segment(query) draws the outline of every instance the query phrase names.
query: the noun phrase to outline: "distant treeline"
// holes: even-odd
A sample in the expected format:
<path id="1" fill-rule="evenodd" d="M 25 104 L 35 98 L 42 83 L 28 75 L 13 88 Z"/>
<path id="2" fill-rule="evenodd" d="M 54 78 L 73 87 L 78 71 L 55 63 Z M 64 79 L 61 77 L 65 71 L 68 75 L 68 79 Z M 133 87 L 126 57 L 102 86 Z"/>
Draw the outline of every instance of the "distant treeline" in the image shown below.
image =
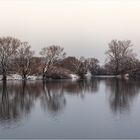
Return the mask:
<path id="1" fill-rule="evenodd" d="M 28 75 L 33 75 L 37 76 L 42 75 L 43 79 L 50 78 L 68 78 L 69 73 L 70 74 L 74 74 L 80 77 L 81 78 L 85 78 L 85 76 L 89 71 L 93 76 L 96 75 L 123 75 L 128 73 L 132 76 L 134 76 L 134 77 L 139 75 L 140 62 L 137 58 L 136 55 L 133 51 L 132 46 L 133 46 L 130 40 L 113 40 L 107 45 L 109 46 L 105 52 L 106 56 L 106 60 L 104 65 L 102 67 L 99 63 L 99 60 L 96 58 L 86 58 L 82 57 L 78 58 L 74 56 L 67 56 L 66 52 L 63 50 L 65 49 L 60 46 L 54 45 L 42 48 L 40 51 L 40 57 L 35 56 L 35 51 L 32 50 L 31 47 L 28 42 L 23 42 L 16 38 L 12 37 L 0 37 L 0 74 L 3 76 L 3 80 L 6 80 L 8 74 L 17 74 L 21 75 L 24 80 L 26 80 Z"/>

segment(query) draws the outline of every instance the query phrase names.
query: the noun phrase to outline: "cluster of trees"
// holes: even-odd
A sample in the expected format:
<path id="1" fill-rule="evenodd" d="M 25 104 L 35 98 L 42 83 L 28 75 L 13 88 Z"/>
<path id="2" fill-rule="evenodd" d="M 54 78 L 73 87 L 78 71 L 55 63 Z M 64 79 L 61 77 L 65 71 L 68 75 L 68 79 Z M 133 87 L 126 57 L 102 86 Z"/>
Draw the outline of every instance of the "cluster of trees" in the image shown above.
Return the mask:
<path id="1" fill-rule="evenodd" d="M 105 64 L 107 65 L 105 65 L 108 70 L 110 70 L 110 73 L 117 74 L 115 75 L 120 74 L 125 74 L 126 72 L 127 71 L 138 68 L 139 66 L 139 61 L 136 57 L 136 54 L 134 53 L 132 48 L 130 48 L 134 45 L 132 45 L 130 40 L 124 41 L 120 41 L 114 40 L 109 43 L 109 48 L 106 52 L 106 53 L 108 57 L 108 63 Z"/>
<path id="2" fill-rule="evenodd" d="M 3 37 L 1 38 L 0 39 L 0 69 L 3 76 L 3 80 L 6 80 L 7 75 L 10 70 L 13 71 L 20 73 L 22 76 L 24 80 L 30 68 L 30 64 L 32 57 L 33 59 L 34 51 L 31 50 L 31 46 L 26 42 L 22 42 L 18 39 L 11 37 Z"/>
<path id="3" fill-rule="evenodd" d="M 86 58 L 82 57 L 78 58 L 74 57 L 67 57 L 65 51 L 64 53 L 64 48 L 60 47 L 61 46 L 54 45 L 47 47 L 42 48 L 40 52 L 41 57 L 35 57 L 35 53 L 31 48 L 31 47 L 28 42 L 23 42 L 16 38 L 10 37 L 0 37 L 0 72 L 3 76 L 3 80 L 6 80 L 8 74 L 9 74 L 19 73 L 25 81 L 27 79 L 27 75 L 42 75 L 44 79 L 48 77 L 48 74 L 50 70 L 53 66 L 61 68 L 68 70 L 82 78 L 84 78 L 88 71 L 93 75 L 116 74 L 114 75 L 124 74 L 131 70 L 137 69 L 140 67 L 140 63 L 138 59 L 137 60 L 136 55 L 133 51 L 132 46 L 133 46 L 130 40 L 123 41 L 113 40 L 109 43 L 109 47 L 105 54 L 106 54 L 107 58 L 104 66 L 100 66 L 99 64 L 99 60 L 95 58 Z"/>

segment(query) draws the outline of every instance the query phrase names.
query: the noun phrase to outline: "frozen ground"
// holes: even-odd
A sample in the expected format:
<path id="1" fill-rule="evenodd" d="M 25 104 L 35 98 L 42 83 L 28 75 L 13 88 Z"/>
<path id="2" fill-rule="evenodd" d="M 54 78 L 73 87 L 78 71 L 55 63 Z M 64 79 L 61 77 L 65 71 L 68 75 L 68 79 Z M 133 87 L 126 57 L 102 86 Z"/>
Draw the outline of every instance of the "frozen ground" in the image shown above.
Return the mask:
<path id="1" fill-rule="evenodd" d="M 7 80 L 22 80 L 22 76 L 18 74 L 12 74 L 7 76 Z M 27 76 L 27 80 L 42 80 L 42 76 L 37 76 L 29 75 L 31 76 Z M 76 76 L 78 75 L 72 74 L 70 76 L 72 80 L 78 79 L 80 77 Z M 2 80 L 2 75 L 0 75 L 0 80 Z"/>
<path id="2" fill-rule="evenodd" d="M 12 74 L 7 76 L 7 80 L 22 80 L 22 76 L 17 74 Z M 42 76 L 27 76 L 27 79 L 30 80 L 41 80 L 42 78 Z M 0 80 L 2 80 L 2 75 L 0 75 Z"/>

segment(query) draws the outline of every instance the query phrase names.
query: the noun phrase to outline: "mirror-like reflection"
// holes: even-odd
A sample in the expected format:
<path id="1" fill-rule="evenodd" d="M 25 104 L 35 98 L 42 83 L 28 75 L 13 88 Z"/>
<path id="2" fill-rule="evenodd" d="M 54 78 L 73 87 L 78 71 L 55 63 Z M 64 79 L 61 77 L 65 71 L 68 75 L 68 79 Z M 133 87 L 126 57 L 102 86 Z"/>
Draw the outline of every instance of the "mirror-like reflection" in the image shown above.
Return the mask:
<path id="1" fill-rule="evenodd" d="M 41 112 L 45 112 L 46 116 L 42 116 L 46 121 L 50 121 L 48 118 L 49 113 L 50 118 L 57 117 L 58 121 L 62 115 L 66 120 L 71 122 L 73 120 L 67 120 L 68 116 L 65 115 L 65 112 L 70 111 L 67 109 L 71 108 L 71 113 L 72 111 L 77 112 L 82 116 L 90 116 L 93 112 L 94 117 L 90 118 L 88 123 L 91 122 L 91 129 L 96 128 L 97 125 L 92 125 L 92 122 L 94 122 L 94 118 L 96 113 L 102 114 L 102 112 L 109 114 L 107 115 L 116 114 L 122 114 L 126 112 L 131 112 L 136 99 L 137 99 L 140 92 L 140 81 L 125 80 L 112 78 L 92 78 L 94 79 L 72 81 L 70 80 L 56 80 L 44 82 L 40 81 L 26 81 L 28 82 L 20 81 L 7 81 L 7 83 L 0 82 L 0 129 L 4 128 L 7 130 L 16 126 L 20 128 L 23 125 L 29 120 L 33 120 L 35 116 L 33 114 L 39 110 L 41 114 Z M 105 112 L 109 105 L 110 112 Z M 80 103 L 82 105 L 81 109 L 77 109 Z M 47 138 L 47 134 L 45 132 L 43 136 Z M 42 121 L 40 118 L 36 118 L 41 122 Z M 98 116 L 100 120 L 103 116 Z M 103 103 L 107 102 L 107 106 Z M 52 119 L 50 123 L 54 123 Z M 48 126 L 44 126 L 45 130 Z M 80 119 L 79 117 L 74 119 Z M 48 127 L 52 127 L 50 124 Z M 74 113 L 69 115 L 74 115 Z M 1 139 L 1 132 L 0 137 Z M 26 124 L 25 127 L 26 130 Z M 6 136 L 6 130 L 5 133 Z"/>
<path id="2" fill-rule="evenodd" d="M 61 86 L 59 85 L 61 84 L 44 83 L 43 86 L 43 90 L 42 94 L 43 93 L 41 97 L 41 105 L 44 110 L 46 110 L 46 108 L 53 114 L 55 115 L 61 111 L 65 106 L 66 104 L 66 100 L 64 96 L 64 93 Z"/>
<path id="3" fill-rule="evenodd" d="M 48 110 L 55 114 L 59 112 L 64 108 L 66 104 L 66 100 L 65 95 L 66 93 L 70 95 L 80 95 L 81 98 L 85 98 L 84 97 L 87 92 L 91 92 L 94 93 L 98 91 L 99 84 L 97 80 L 88 80 L 70 81 L 65 80 L 63 81 L 57 81 L 47 82 L 44 84 L 43 85 L 43 90 L 41 100 L 41 104 L 44 109 L 44 111 L 47 106 Z"/>
<path id="4" fill-rule="evenodd" d="M 30 115 L 31 110 L 34 105 L 35 99 L 40 95 L 37 95 L 41 92 L 41 88 L 38 88 L 40 87 L 33 84 L 27 84 L 24 82 L 7 82 L 9 83 L 3 82 L 4 83 L 0 84 L 0 123 L 5 123 L 11 125 L 16 122 L 21 120 L 25 117 L 28 117 L 29 113 Z"/>
<path id="5" fill-rule="evenodd" d="M 39 100 L 42 107 L 44 111 L 46 110 L 50 113 L 54 115 L 56 115 L 63 110 L 66 105 L 66 101 L 65 94 L 66 93 L 70 95 L 80 95 L 83 99 L 87 91 L 88 92 L 93 92 L 93 93 L 98 91 L 99 84 L 97 80 L 91 80 L 69 81 L 65 80 L 63 81 L 49 81 L 44 83 L 41 81 L 33 82 L 35 81 L 30 81 L 26 82 L 22 81 L 8 82 L 1 82 L 0 87 L 0 123 L 7 123 L 10 125 L 28 117 L 30 114 L 34 106 L 36 101 Z"/>
<path id="6" fill-rule="evenodd" d="M 128 111 L 131 107 L 132 104 L 131 104 L 134 98 L 139 94 L 140 88 L 140 82 L 138 81 L 132 81 L 121 79 L 107 79 L 105 83 L 106 83 L 106 88 L 107 90 L 110 94 L 109 100 L 110 106 L 113 112 L 116 113 L 123 113 L 124 111 Z"/>

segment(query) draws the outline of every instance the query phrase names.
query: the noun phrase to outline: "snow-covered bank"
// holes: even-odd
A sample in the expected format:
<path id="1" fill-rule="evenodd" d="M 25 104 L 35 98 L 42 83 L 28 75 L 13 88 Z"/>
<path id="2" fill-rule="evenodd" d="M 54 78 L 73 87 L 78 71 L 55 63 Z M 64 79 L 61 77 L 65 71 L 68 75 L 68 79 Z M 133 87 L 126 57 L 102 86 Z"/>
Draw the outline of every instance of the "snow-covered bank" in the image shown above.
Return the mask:
<path id="1" fill-rule="evenodd" d="M 17 74 L 10 74 L 12 75 L 7 75 L 7 80 L 23 80 L 21 75 Z M 42 80 L 43 78 L 40 74 L 40 76 L 29 75 L 31 76 L 27 76 L 27 80 Z M 70 76 L 69 77 L 73 80 L 80 79 L 78 78 L 80 77 L 75 74 L 70 74 Z M 2 75 L 0 75 L 0 80 L 2 80 Z"/>
<path id="2" fill-rule="evenodd" d="M 70 74 L 70 76 L 72 80 L 75 80 L 80 79 L 78 78 L 80 77 L 75 74 Z"/>
<path id="3" fill-rule="evenodd" d="M 92 76 L 90 72 L 88 71 L 86 75 L 84 76 L 89 79 L 92 77 Z"/>
<path id="4" fill-rule="evenodd" d="M 42 80 L 44 78 L 41 76 L 29 76 L 28 75 L 27 80 Z"/>
<path id="5" fill-rule="evenodd" d="M 17 74 L 10 74 L 12 75 L 7 75 L 7 80 L 22 80 L 22 76 L 21 76 Z M 0 75 L 0 80 L 2 80 L 2 75 Z"/>
<path id="6" fill-rule="evenodd" d="M 7 80 L 23 80 L 21 75 L 16 74 L 12 74 L 7 76 Z M 29 75 L 31 76 L 27 76 L 27 80 L 41 80 L 44 78 L 41 76 L 37 76 Z M 80 77 L 75 74 L 70 74 L 70 78 L 73 80 L 80 79 L 78 78 Z M 0 75 L 0 80 L 2 80 L 2 75 Z"/>
<path id="7" fill-rule="evenodd" d="M 87 79 L 94 78 L 94 77 L 97 78 L 122 78 L 122 76 L 120 75 L 97 75 L 91 76 L 91 74 L 89 73 L 85 75 Z M 7 76 L 7 80 L 23 80 L 21 75 L 17 74 L 12 74 Z M 27 80 L 43 80 L 43 78 L 40 74 L 40 76 L 30 75 L 31 76 L 27 76 Z M 81 78 L 77 75 L 75 74 L 70 74 L 68 79 L 76 80 Z M 125 79 L 129 79 L 129 75 L 127 74 L 125 75 L 124 76 Z M 2 79 L 2 75 L 0 75 L 0 82 Z"/>
<path id="8" fill-rule="evenodd" d="M 23 80 L 21 75 L 17 74 L 12 74 L 7 76 L 7 80 Z M 43 79 L 42 76 L 27 76 L 27 80 L 42 80 Z M 2 75 L 0 75 L 0 80 L 2 80 Z"/>

